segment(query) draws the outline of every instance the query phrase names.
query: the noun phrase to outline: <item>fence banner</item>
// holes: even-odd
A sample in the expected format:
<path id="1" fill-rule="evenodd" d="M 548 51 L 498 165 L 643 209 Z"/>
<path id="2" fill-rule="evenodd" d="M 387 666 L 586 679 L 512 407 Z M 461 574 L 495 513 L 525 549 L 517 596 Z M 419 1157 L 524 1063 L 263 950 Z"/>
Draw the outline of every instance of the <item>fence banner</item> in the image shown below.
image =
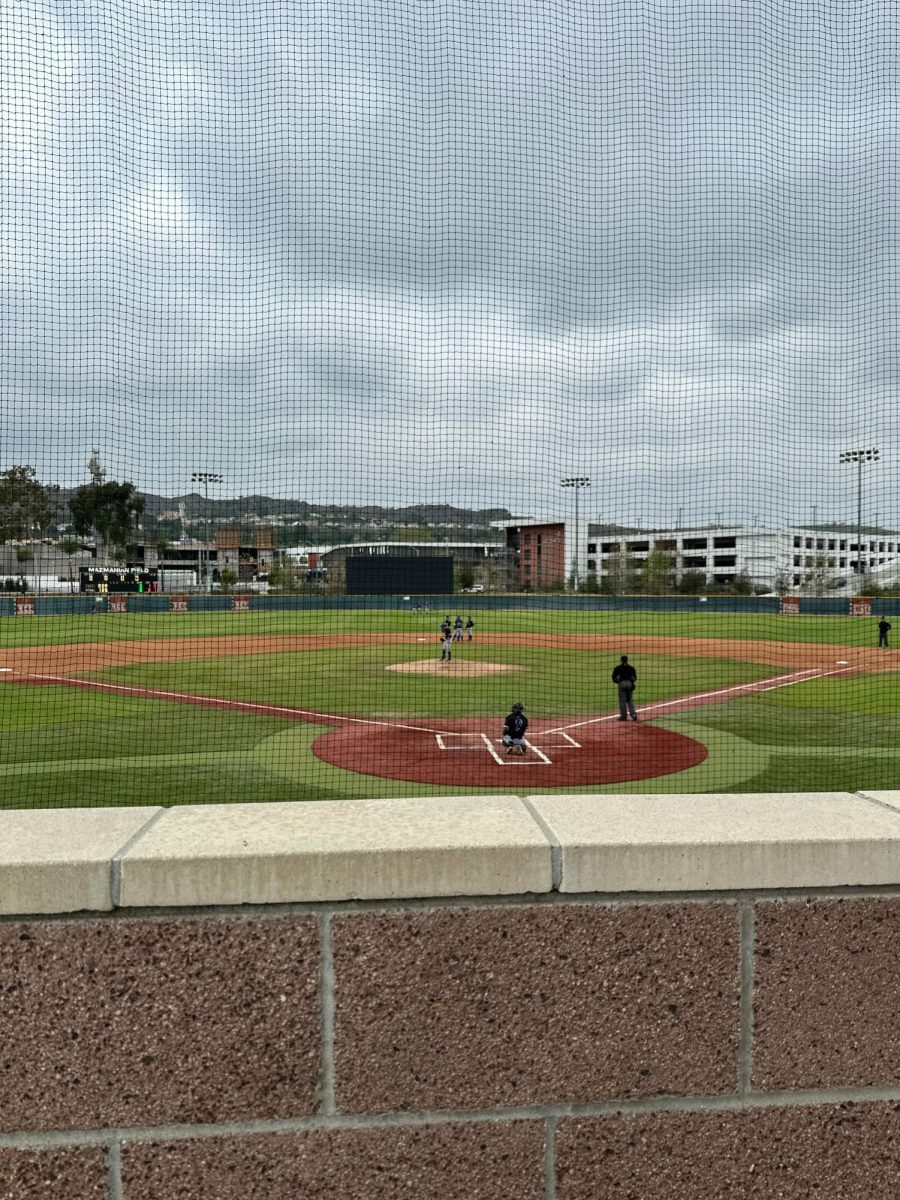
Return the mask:
<path id="1" fill-rule="evenodd" d="M 233 611 L 239 611 L 244 612 L 250 610 L 250 596 L 246 594 L 232 596 L 232 607 Z"/>
<path id="2" fill-rule="evenodd" d="M 107 598 L 107 613 L 126 613 L 128 606 L 128 595 L 125 593 L 110 593 Z"/>
<path id="3" fill-rule="evenodd" d="M 872 597 L 855 596 L 850 599 L 850 615 L 857 616 L 871 616 L 872 606 Z"/>
<path id="4" fill-rule="evenodd" d="M 188 595 L 170 595 L 170 612 L 175 613 L 188 613 Z"/>
<path id="5" fill-rule="evenodd" d="M 782 615 L 799 615 L 800 611 L 800 596 L 785 596 L 781 598 L 781 606 L 780 610 Z"/>
<path id="6" fill-rule="evenodd" d="M 35 616 L 35 602 L 33 596 L 23 595 L 18 595 L 15 599 L 15 612 L 17 616 Z"/>

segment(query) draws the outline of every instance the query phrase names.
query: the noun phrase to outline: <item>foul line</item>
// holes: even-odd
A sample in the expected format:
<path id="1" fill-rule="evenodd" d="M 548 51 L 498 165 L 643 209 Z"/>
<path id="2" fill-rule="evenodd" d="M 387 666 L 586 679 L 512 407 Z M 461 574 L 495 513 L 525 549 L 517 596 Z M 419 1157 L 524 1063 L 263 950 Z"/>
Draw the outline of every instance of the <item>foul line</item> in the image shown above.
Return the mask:
<path id="1" fill-rule="evenodd" d="M 497 753 L 490 738 L 486 734 L 482 733 L 481 736 L 483 742 L 496 762 L 501 766 L 505 766 L 506 764 L 502 758 Z"/>
<path id="2" fill-rule="evenodd" d="M 142 698 L 169 700 L 272 716 L 281 715 L 297 718 L 309 718 L 313 723 L 344 722 L 371 725 L 437 734 L 442 732 L 433 728 L 370 718 L 362 718 L 291 707 L 212 697 L 195 694 L 107 683 L 70 677 L 26 674 L 18 677 L 24 679 L 129 695 L 136 695 Z"/>
<path id="3" fill-rule="evenodd" d="M 699 693 L 661 702 L 651 703 L 641 707 L 641 713 L 652 713 L 657 710 L 677 706 L 689 708 L 714 698 L 738 692 L 755 693 L 773 690 L 832 675 L 856 673 L 858 668 L 854 666 L 828 670 L 808 669 L 767 680 L 756 681 L 703 693 Z M 544 733 L 563 733 L 567 730 L 619 719 L 614 713 L 549 729 Z"/>
<path id="4" fill-rule="evenodd" d="M 14 679 L 63 685 L 157 700 L 166 700 L 268 716 L 282 716 L 322 724 L 342 722 L 362 725 L 429 733 L 440 739 L 442 734 L 450 736 L 445 730 L 375 718 L 364 718 L 292 707 L 213 697 L 197 694 L 109 683 L 73 677 L 22 673 L 15 675 Z M 822 677 L 858 673 L 857 665 L 830 670 L 808 669 L 777 677 L 686 696 L 642 706 L 642 713 L 647 714 L 673 707 L 692 708 L 714 698 L 741 692 L 751 694 L 778 689 Z M 563 725 L 542 731 L 541 735 L 560 734 L 567 737 L 566 731 L 618 719 L 615 713 Z M 496 754 L 486 735 L 481 734 L 497 762 L 504 766 L 508 764 Z M 534 748 L 544 761 L 550 762 Z"/>

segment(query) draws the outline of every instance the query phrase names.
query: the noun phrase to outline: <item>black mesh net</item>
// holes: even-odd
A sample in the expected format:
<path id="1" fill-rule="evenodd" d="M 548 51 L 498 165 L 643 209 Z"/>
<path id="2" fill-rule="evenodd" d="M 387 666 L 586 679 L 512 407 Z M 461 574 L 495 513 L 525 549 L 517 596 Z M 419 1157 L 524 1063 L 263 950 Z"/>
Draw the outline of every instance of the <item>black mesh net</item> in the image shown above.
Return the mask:
<path id="1" fill-rule="evenodd" d="M 893 786 L 900 721 L 889 623 L 900 610 L 900 517 L 895 506 L 897 8 L 880 0 L 730 4 L 663 0 L 618 3 L 133 2 L 19 3 L 4 5 L 0 30 L 0 190 L 3 211 L 0 520 L 0 807 L 298 800 L 499 791 L 775 791 Z M 638 674 L 634 693 L 612 676 L 624 653 Z M 506 719 L 517 700 L 529 725 L 513 738 Z"/>

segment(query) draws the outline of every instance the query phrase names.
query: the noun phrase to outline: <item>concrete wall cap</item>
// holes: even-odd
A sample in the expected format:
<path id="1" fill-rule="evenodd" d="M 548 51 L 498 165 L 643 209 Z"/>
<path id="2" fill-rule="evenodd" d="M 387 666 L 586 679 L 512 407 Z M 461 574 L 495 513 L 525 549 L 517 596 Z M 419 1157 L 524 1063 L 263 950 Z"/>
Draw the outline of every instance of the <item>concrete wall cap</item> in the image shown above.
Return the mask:
<path id="1" fill-rule="evenodd" d="M 103 807 L 30 810 L 9 810 L 0 812 L 0 914 L 49 914 L 84 910 L 103 911 L 113 908 L 111 885 L 111 864 L 122 848 L 162 810 L 148 807 Z"/>
<path id="2" fill-rule="evenodd" d="M 496 895 L 551 890 L 551 850 L 547 838 L 517 796 L 462 796 L 268 804 L 183 806 L 171 809 L 121 862 L 121 903 L 127 906 L 246 903 L 470 895 Z"/>
<path id="3" fill-rule="evenodd" d="M 45 914 L 133 907 L 515 895 L 549 892 L 658 892 L 900 884 L 900 792 L 833 792 L 784 794 L 616 795 L 460 796 L 159 808 L 8 810 L 0 813 L 0 914 Z"/>
<path id="4" fill-rule="evenodd" d="M 851 792 L 816 793 L 661 795 L 548 795 L 528 799 L 558 843 L 561 857 L 561 891 L 660 891 L 900 884 L 900 815 Z"/>

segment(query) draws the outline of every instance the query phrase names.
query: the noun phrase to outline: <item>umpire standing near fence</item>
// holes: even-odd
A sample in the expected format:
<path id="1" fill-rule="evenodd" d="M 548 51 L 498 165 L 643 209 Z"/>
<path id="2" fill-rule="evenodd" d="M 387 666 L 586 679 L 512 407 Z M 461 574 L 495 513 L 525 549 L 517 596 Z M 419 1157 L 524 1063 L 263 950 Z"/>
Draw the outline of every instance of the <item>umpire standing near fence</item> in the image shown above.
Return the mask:
<path id="1" fill-rule="evenodd" d="M 612 681 L 618 686 L 618 693 L 620 713 L 619 720 L 626 721 L 629 715 L 636 722 L 638 718 L 633 700 L 633 693 L 637 680 L 637 673 L 635 669 L 629 662 L 627 656 L 623 655 L 619 663 L 612 672 Z"/>

